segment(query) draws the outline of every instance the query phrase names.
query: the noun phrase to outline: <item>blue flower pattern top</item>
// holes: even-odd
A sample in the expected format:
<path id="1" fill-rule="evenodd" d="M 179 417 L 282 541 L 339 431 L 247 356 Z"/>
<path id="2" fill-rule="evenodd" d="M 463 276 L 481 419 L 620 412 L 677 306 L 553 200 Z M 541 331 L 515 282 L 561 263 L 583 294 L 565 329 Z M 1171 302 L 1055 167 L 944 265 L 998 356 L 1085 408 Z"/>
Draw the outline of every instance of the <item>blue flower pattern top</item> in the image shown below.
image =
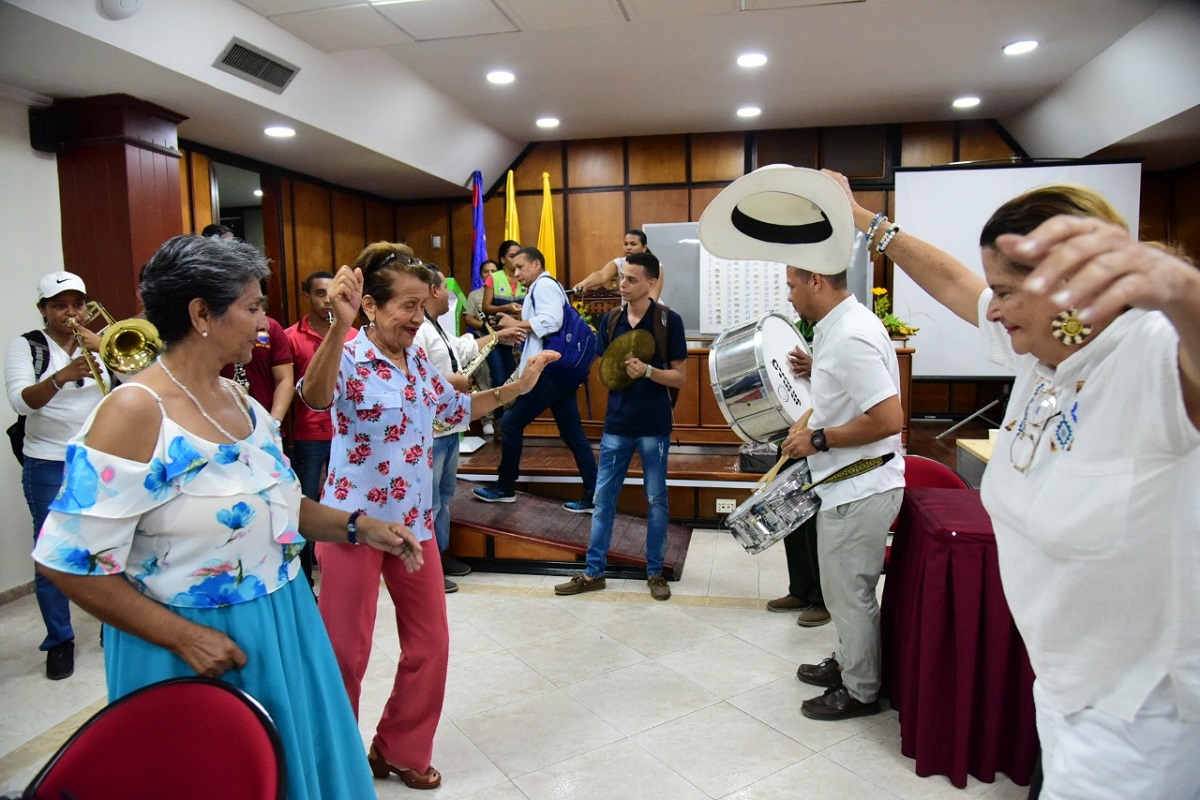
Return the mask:
<path id="1" fill-rule="evenodd" d="M 41 531 L 33 554 L 36 561 L 61 572 L 83 575 L 124 574 L 141 592 L 166 605 L 200 608 L 229 606 L 255 599 L 283 587 L 299 573 L 298 555 L 304 544 L 297 528 L 301 493 L 299 483 L 282 452 L 281 443 L 265 409 L 250 400 L 254 428 L 248 438 L 234 444 L 214 444 L 186 430 L 164 414 L 154 455 L 149 463 L 131 461 L 88 448 L 85 443 L 95 412 L 66 450 L 64 482 Z"/>

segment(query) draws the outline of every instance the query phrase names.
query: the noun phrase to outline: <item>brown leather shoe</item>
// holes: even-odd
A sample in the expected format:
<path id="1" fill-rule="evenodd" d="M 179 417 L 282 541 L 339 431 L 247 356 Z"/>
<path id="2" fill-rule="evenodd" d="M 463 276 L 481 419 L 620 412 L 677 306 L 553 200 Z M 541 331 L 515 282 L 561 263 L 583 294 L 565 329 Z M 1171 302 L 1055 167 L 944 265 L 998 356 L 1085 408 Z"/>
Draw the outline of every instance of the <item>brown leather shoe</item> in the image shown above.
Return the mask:
<path id="1" fill-rule="evenodd" d="M 815 665 L 805 664 L 800 665 L 797 670 L 797 678 L 801 681 L 811 685 L 823 687 L 836 687 L 841 685 L 841 668 L 835 658 L 832 656 Z"/>
<path id="2" fill-rule="evenodd" d="M 797 617 L 797 625 L 803 627 L 817 627 L 826 624 L 831 621 L 831 616 L 827 609 L 823 606 L 814 604 L 800 611 Z"/>
<path id="3" fill-rule="evenodd" d="M 878 699 L 865 703 L 851 697 L 843 684 L 827 689 L 823 695 L 804 701 L 801 707 L 802 715 L 817 720 L 840 720 L 877 714 L 882 710 Z"/>
<path id="4" fill-rule="evenodd" d="M 651 595 L 655 600 L 664 601 L 669 599 L 671 595 L 671 591 L 664 576 L 658 574 L 649 576 L 647 581 Z"/>
<path id="5" fill-rule="evenodd" d="M 785 596 L 771 600 L 766 603 L 767 610 L 773 612 L 786 612 L 797 611 L 810 607 L 808 602 L 787 594 Z"/>
<path id="6" fill-rule="evenodd" d="M 573 595 L 593 591 L 603 590 L 606 585 L 605 577 L 590 578 L 583 573 L 579 573 L 566 582 L 558 584 L 554 587 L 556 595 L 562 596 L 567 595 Z"/>

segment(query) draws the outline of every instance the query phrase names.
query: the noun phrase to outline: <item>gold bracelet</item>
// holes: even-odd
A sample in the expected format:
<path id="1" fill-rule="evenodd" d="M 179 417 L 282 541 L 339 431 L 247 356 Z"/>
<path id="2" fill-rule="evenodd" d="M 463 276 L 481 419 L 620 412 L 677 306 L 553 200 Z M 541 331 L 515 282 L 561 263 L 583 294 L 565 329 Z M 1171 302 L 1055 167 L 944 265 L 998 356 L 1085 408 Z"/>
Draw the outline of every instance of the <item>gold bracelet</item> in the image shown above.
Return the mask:
<path id="1" fill-rule="evenodd" d="M 504 402 L 502 399 L 500 392 L 500 387 L 493 387 L 493 394 L 496 401 L 497 406 L 503 406 Z"/>

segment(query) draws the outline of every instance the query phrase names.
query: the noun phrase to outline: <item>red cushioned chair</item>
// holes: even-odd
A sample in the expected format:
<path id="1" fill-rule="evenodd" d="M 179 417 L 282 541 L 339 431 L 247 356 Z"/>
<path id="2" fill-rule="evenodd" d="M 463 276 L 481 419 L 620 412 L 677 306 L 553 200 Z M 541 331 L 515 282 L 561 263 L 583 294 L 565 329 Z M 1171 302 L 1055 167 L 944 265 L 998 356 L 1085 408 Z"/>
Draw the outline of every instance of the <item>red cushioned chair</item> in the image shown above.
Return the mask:
<path id="1" fill-rule="evenodd" d="M 970 484 L 962 475 L 952 468 L 936 460 L 921 456 L 904 455 L 906 488 L 952 488 L 971 489 Z M 891 546 L 888 545 L 885 550 L 884 572 L 890 559 Z M 889 531 L 894 533 L 898 517 L 890 526 Z"/>
<path id="2" fill-rule="evenodd" d="M 237 687 L 218 680 L 196 677 L 171 679 L 142 688 L 103 708 L 76 731 L 35 777 L 22 796 L 23 800 L 49 800 L 105 798 L 170 798 L 174 800 L 282 800 L 286 794 L 285 759 L 279 735 L 269 715 L 255 699 Z"/>

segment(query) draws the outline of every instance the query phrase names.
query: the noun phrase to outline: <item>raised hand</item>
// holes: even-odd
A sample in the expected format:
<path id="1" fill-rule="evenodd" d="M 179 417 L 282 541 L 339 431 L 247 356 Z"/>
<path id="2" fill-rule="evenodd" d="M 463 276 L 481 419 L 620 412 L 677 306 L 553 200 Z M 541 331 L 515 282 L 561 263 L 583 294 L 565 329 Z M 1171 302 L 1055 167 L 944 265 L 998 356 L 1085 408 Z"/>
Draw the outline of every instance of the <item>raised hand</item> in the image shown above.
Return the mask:
<path id="1" fill-rule="evenodd" d="M 346 265 L 342 265 L 339 269 L 329 290 L 329 295 L 333 311 L 338 321 L 343 323 L 347 326 L 351 326 L 357 318 L 361 304 L 363 292 L 363 277 L 361 269 L 352 269 Z"/>

